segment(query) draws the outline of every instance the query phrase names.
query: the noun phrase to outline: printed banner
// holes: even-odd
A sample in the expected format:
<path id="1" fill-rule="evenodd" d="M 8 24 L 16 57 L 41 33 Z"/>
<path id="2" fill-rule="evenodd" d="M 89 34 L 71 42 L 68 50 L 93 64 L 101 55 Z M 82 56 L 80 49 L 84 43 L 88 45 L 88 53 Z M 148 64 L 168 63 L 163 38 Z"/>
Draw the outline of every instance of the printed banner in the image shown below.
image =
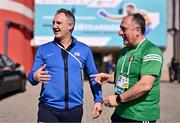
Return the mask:
<path id="1" fill-rule="evenodd" d="M 52 21 L 55 14 L 57 10 L 61 8 L 65 8 L 70 10 L 74 13 L 76 20 L 75 28 L 73 34 L 78 40 L 85 43 L 90 46 L 98 46 L 102 47 L 106 46 L 117 47 L 123 47 L 123 43 L 122 38 L 118 35 L 119 31 L 120 27 L 119 27 L 123 17 L 131 13 L 138 13 L 142 14 L 146 21 L 146 30 L 145 34 L 147 38 L 157 45 L 161 47 L 166 47 L 166 33 L 167 29 L 166 24 L 166 0 L 35 0 L 35 28 L 34 39 L 32 45 L 39 45 L 53 40 L 54 36 L 52 29 Z"/>

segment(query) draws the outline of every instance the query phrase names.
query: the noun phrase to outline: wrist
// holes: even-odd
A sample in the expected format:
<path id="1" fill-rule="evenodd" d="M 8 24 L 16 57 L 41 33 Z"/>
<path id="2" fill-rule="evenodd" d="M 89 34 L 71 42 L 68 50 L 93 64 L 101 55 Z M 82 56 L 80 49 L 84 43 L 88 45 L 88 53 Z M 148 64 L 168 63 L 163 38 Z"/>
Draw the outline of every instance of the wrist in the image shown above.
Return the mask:
<path id="1" fill-rule="evenodd" d="M 112 82 L 110 83 L 114 82 L 114 72 L 110 74 L 109 75 L 109 80 L 108 78 L 109 82 Z"/>
<path id="2" fill-rule="evenodd" d="M 36 81 L 38 81 L 36 75 L 36 73 L 33 74 L 33 79 Z"/>
<path id="3" fill-rule="evenodd" d="M 116 102 L 118 105 L 122 104 L 121 95 L 117 95 L 116 98 Z"/>

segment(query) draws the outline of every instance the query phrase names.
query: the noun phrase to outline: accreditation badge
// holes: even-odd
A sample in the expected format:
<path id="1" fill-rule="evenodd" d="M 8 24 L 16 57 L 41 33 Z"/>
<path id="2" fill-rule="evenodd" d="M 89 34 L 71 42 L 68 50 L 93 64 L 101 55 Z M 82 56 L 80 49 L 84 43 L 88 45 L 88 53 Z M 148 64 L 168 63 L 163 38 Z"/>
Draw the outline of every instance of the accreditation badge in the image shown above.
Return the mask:
<path id="1" fill-rule="evenodd" d="M 116 83 L 115 90 L 116 93 L 119 94 L 123 93 L 125 89 L 127 89 L 129 86 L 129 78 L 124 76 L 120 75 Z"/>

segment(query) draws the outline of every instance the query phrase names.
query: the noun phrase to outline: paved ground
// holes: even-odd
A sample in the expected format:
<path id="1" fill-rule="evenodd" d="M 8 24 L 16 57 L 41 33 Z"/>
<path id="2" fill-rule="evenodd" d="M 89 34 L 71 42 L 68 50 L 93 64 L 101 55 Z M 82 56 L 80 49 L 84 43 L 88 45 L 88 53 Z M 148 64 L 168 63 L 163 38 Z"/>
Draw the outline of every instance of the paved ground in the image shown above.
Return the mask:
<path id="1" fill-rule="evenodd" d="M 32 87 L 32 86 L 28 84 L 27 87 L 27 91 L 23 93 L 17 93 L 7 97 L 0 100 L 0 123 L 3 122 L 36 122 L 37 117 L 36 116 L 38 99 L 40 86 Z M 166 122 L 175 123 L 180 122 L 180 84 L 163 82 L 161 85 L 161 119 L 157 122 L 162 123 Z M 93 102 L 92 96 L 90 91 L 89 84 L 85 82 L 84 87 L 85 92 L 84 97 L 85 102 L 84 103 L 84 108 L 83 123 L 89 123 L 94 122 L 101 123 L 99 122 L 108 123 L 110 122 L 110 117 L 112 113 L 113 109 L 104 107 L 104 110 L 102 115 L 99 119 L 93 120 L 91 114 Z M 113 85 L 108 85 L 103 86 L 103 92 L 104 96 L 106 96 L 110 94 L 113 94 Z"/>

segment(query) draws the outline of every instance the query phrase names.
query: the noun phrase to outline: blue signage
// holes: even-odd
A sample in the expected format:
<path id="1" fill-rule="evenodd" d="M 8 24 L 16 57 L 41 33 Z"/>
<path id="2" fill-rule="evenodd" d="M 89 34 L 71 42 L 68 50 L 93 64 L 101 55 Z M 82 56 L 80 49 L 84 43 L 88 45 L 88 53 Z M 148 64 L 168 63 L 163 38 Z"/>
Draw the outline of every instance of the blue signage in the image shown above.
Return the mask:
<path id="1" fill-rule="evenodd" d="M 159 46 L 164 47 L 166 46 L 166 33 L 167 29 L 166 24 L 166 0 L 35 0 L 35 24 L 34 45 L 39 45 L 52 40 L 54 35 L 52 29 L 52 21 L 55 14 L 57 10 L 61 8 L 65 8 L 71 10 L 74 14 L 76 18 L 76 22 L 75 27 L 73 34 L 78 39 L 83 42 L 90 46 L 110 46 L 112 47 L 117 46 L 123 47 L 123 43 L 122 38 L 118 35 L 119 31 L 119 26 L 122 20 L 122 18 L 130 13 L 139 13 L 143 15 L 146 21 L 146 37 L 154 43 Z"/>

